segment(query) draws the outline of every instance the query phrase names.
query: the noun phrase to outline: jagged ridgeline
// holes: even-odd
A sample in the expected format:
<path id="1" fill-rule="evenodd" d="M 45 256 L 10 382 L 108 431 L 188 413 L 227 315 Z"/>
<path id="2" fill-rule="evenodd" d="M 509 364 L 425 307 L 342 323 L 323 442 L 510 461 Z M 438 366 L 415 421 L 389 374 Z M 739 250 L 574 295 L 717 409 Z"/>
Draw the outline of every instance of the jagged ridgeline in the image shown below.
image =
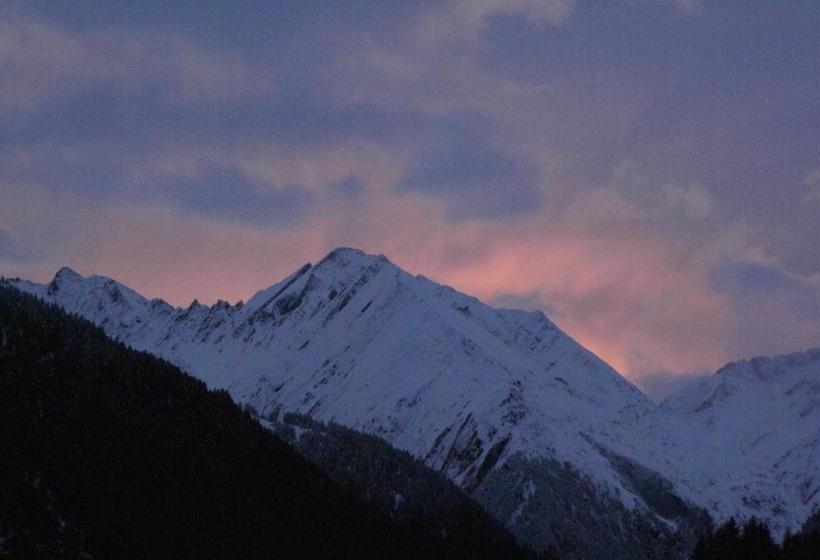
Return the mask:
<path id="1" fill-rule="evenodd" d="M 95 558 L 503 558 L 529 557 L 505 531 L 462 498 L 457 498 L 445 527 L 414 514 L 395 516 L 341 487 L 233 403 L 226 392 L 213 390 L 164 361 L 111 340 L 89 322 L 63 312 L 0 282 L 0 555 L 21 558 L 73 558 L 89 555 Z"/>

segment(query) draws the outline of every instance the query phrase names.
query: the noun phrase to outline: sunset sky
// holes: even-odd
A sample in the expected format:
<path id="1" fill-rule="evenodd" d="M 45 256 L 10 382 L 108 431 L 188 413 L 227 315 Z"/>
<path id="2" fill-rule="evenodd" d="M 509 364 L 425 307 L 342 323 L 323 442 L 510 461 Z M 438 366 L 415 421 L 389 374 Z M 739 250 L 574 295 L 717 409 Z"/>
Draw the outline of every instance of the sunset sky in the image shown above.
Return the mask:
<path id="1" fill-rule="evenodd" d="M 149 297 L 161 296 L 174 304 L 244 299 L 339 245 L 384 254 L 401 267 L 503 306 L 538 309 L 629 378 L 659 396 L 684 377 L 716 369 L 731 359 L 820 347 L 820 1 L 550 0 L 405 1 L 55 2 L 0 2 L 0 274 L 48 281 L 60 266 L 116 278 Z"/>

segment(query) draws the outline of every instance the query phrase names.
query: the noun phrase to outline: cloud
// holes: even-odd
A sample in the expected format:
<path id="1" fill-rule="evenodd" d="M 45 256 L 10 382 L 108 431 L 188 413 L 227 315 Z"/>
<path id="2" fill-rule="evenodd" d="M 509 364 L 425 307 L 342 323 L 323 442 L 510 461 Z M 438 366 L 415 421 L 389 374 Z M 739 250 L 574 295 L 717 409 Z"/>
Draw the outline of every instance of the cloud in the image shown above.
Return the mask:
<path id="1" fill-rule="evenodd" d="M 721 265 L 713 271 L 711 279 L 717 291 L 726 295 L 731 303 L 735 320 L 733 327 L 727 334 L 727 343 L 732 353 L 738 356 L 747 357 L 795 351 L 820 345 L 820 283 L 795 277 L 775 263 L 735 262 Z"/>
<path id="2" fill-rule="evenodd" d="M 178 200 L 179 206 L 182 210 L 210 218 L 228 221 L 235 221 L 262 227 L 278 228 L 297 224 L 305 218 L 314 199 L 309 190 L 297 185 L 274 186 L 255 183 L 234 169 L 222 167 L 212 167 L 194 178 L 184 180 L 179 184 L 170 184 L 167 194 L 171 200 Z"/>
<path id="3" fill-rule="evenodd" d="M 194 102 L 215 103 L 272 94 L 275 90 L 270 70 L 255 67 L 234 55 L 209 51 L 195 46 L 189 40 L 176 36 L 153 36 L 149 33 L 98 31 L 87 33 L 72 33 L 44 21 L 17 14 L 0 21 L 0 63 L 4 78 L 0 84 L 0 111 L 34 111 L 50 99 L 100 86 L 109 88 L 113 85 L 128 88 L 138 88 L 148 84 L 162 85 L 169 100 L 181 103 Z"/>
<path id="4" fill-rule="evenodd" d="M 466 140 L 461 139 L 439 149 L 424 150 L 416 155 L 411 162 L 405 176 L 397 185 L 401 189 L 410 189 L 440 197 L 446 201 L 449 214 L 457 218 L 507 218 L 513 215 L 527 214 L 537 210 L 543 202 L 536 169 L 526 162 L 518 160 L 478 138 Z"/>
<path id="5" fill-rule="evenodd" d="M 31 109 L 56 88 L 70 86 L 72 77 L 88 74 L 83 46 L 74 38 L 61 33 L 49 26 L 34 22 L 12 22 L 0 20 L 0 67 L 3 73 L 3 78 L 0 82 L 0 110 L 26 110 Z"/>
<path id="6" fill-rule="evenodd" d="M 658 370 L 687 371 L 717 367 L 727 356 L 722 339 L 731 319 L 728 306 L 704 279 L 703 265 L 656 239 L 643 235 L 630 235 L 613 229 L 604 238 L 564 229 L 565 223 L 558 220 L 548 225 L 526 224 L 509 233 L 498 232 L 480 241 L 488 244 L 488 254 L 466 265 L 448 269 L 446 277 L 452 284 L 490 300 L 500 294 L 538 294 L 542 306 L 552 305 L 558 311 L 558 324 L 617 368 L 633 376 Z"/>
<path id="7" fill-rule="evenodd" d="M 426 16 L 418 31 L 418 38 L 422 44 L 429 45 L 475 39 L 488 24 L 490 19 L 495 16 L 519 16 L 539 27 L 561 25 L 571 16 L 575 0 L 449 0 Z"/>
<path id="8" fill-rule="evenodd" d="M 707 222 L 717 217 L 718 204 L 710 191 L 698 183 L 681 186 L 674 184 L 657 185 L 652 178 L 643 175 L 639 166 L 631 162 L 622 162 L 613 170 L 612 179 L 601 186 L 577 191 L 572 201 L 564 211 L 570 215 L 575 228 L 599 231 L 606 231 L 612 228 L 638 230 L 653 230 L 657 233 L 666 232 L 679 237 L 691 238 L 692 224 L 697 223 L 703 227 L 708 226 Z"/>
<path id="9" fill-rule="evenodd" d="M 700 12 L 705 4 L 705 0 L 664 0 L 664 1 L 672 3 L 677 9 L 684 13 L 689 14 L 694 14 Z"/>
<path id="10" fill-rule="evenodd" d="M 328 186 L 327 191 L 335 195 L 350 198 L 358 198 L 364 195 L 365 191 L 365 186 L 363 180 L 359 177 L 355 175 L 350 175 L 334 182 Z"/>
<path id="11" fill-rule="evenodd" d="M 672 209 L 681 211 L 687 217 L 693 220 L 702 220 L 710 216 L 715 209 L 716 203 L 712 195 L 701 184 L 694 183 L 686 186 L 667 185 L 663 187 L 662 192 L 666 202 Z"/>

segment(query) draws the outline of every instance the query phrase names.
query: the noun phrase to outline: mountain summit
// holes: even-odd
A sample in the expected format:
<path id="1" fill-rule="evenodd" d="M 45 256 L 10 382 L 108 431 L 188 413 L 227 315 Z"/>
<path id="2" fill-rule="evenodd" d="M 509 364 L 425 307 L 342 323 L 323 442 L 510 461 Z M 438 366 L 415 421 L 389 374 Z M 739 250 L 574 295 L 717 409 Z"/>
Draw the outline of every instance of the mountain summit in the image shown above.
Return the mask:
<path id="1" fill-rule="evenodd" d="M 630 558 L 652 555 L 679 556 L 708 521 L 707 510 L 718 521 L 730 515 L 757 515 L 781 530 L 801 523 L 806 508 L 818 504 L 818 495 L 802 490 L 793 495 L 772 484 L 733 485 L 737 464 L 722 460 L 721 441 L 704 438 L 700 430 L 691 430 L 690 414 L 684 406 L 660 407 L 540 313 L 496 309 L 451 288 L 405 272 L 383 256 L 373 256 L 354 249 L 339 248 L 314 265 L 307 264 L 277 284 L 255 294 L 246 304 L 206 306 L 195 302 L 185 309 L 145 298 L 113 280 L 95 276 L 85 278 L 62 270 L 48 286 L 19 281 L 15 285 L 97 323 L 112 337 L 165 358 L 215 388 L 227 389 L 236 401 L 253 408 L 264 420 L 292 411 L 382 437 L 396 447 L 408 451 L 462 486 L 525 541 L 542 548 L 548 545 L 582 556 Z M 812 474 L 818 470 L 816 453 L 807 467 Z"/>

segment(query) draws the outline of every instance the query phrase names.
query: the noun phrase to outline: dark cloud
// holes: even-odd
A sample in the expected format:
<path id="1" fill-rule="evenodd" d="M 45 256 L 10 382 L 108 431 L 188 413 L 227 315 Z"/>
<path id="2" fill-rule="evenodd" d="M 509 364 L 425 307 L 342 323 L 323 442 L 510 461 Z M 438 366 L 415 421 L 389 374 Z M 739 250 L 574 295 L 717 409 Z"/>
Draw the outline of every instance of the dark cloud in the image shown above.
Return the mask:
<path id="1" fill-rule="evenodd" d="M 752 307 L 757 303 L 762 303 L 775 297 L 788 305 L 788 311 L 797 319 L 813 320 L 820 316 L 820 285 L 794 277 L 778 266 L 749 263 L 727 264 L 716 271 L 713 278 L 718 289 L 729 292 L 743 304 Z"/>
<path id="2" fill-rule="evenodd" d="M 364 193 L 365 189 L 365 185 L 362 179 L 355 175 L 350 175 L 330 185 L 326 190 L 332 195 L 341 196 L 346 198 L 355 199 L 361 197 Z"/>
<path id="3" fill-rule="evenodd" d="M 273 119 L 275 108 L 268 103 L 248 102 L 220 107 L 218 111 L 207 103 L 192 103 L 179 104 L 169 98 L 169 86 L 161 81 L 150 80 L 137 87 L 97 84 L 77 92 L 55 97 L 41 104 L 35 115 L 21 114 L 7 116 L 3 121 L 8 141 L 4 148 L 34 146 L 46 143 L 86 147 L 90 145 L 117 145 L 139 153 L 150 153 L 159 144 L 165 145 L 183 143 L 199 145 L 210 139 L 218 145 L 238 140 L 263 140 L 273 135 Z"/>
<path id="4" fill-rule="evenodd" d="M 798 350 L 802 348 L 820 346 L 820 284 L 793 276 L 777 265 L 765 265 L 754 263 L 733 263 L 720 266 L 713 274 L 712 279 L 715 288 L 729 298 L 734 312 L 734 324 L 727 334 L 736 353 L 745 357 Z"/>
<path id="5" fill-rule="evenodd" d="M 538 182 L 538 171 L 528 162 L 517 159 L 490 145 L 482 139 L 457 141 L 437 149 L 423 150 L 415 156 L 404 177 L 398 184 L 398 188 L 418 191 L 440 197 L 446 201 L 449 214 L 456 218 L 505 218 L 537 211 L 542 203 L 542 195 Z"/>
<path id="6" fill-rule="evenodd" d="M 568 24 L 556 29 L 542 29 L 518 17 L 495 17 L 485 32 L 478 57 L 483 70 L 500 79 L 542 89 L 559 109 L 551 117 L 542 142 L 570 167 L 562 181 L 578 180 L 589 185 L 601 183 L 622 160 L 636 161 L 655 184 L 697 182 L 707 186 L 728 220 L 742 220 L 757 225 L 770 239 L 764 242 L 778 260 L 787 261 L 799 272 L 817 272 L 818 253 L 797 239 L 818 239 L 817 207 L 811 219 L 805 218 L 798 187 L 808 171 L 818 166 L 819 129 L 805 124 L 820 118 L 820 102 L 814 92 L 820 89 L 820 70 L 804 53 L 820 51 L 820 37 L 814 30 L 820 22 L 820 5 L 751 5 L 740 12 L 728 5 L 716 2 L 704 3 L 699 13 L 684 17 L 661 2 L 612 2 L 605 5 L 579 3 Z"/>
<path id="7" fill-rule="evenodd" d="M 272 3 L 261 0 L 238 0 L 227 4 L 219 0 L 166 2 L 162 0 L 144 0 L 137 5 L 129 4 L 104 5 L 95 2 L 55 4 L 47 0 L 34 0 L 23 5 L 21 9 L 74 31 L 90 31 L 116 28 L 136 31 L 149 30 L 163 34 L 181 34 L 194 40 L 259 58 L 266 58 L 284 54 L 296 64 L 305 63 L 305 57 L 334 51 L 326 36 L 345 29 L 369 38 L 390 37 L 405 31 L 409 22 L 414 21 L 424 9 L 436 2 L 432 0 L 408 2 L 402 0 L 329 2 L 312 0 L 283 1 Z"/>
<path id="8" fill-rule="evenodd" d="M 212 167 L 203 175 L 193 179 L 184 180 L 180 184 L 171 186 L 169 194 L 172 199 L 178 199 L 179 207 L 185 211 L 216 219 L 244 223 L 262 227 L 277 228 L 296 225 L 307 216 L 313 197 L 309 190 L 297 185 L 276 186 L 265 185 L 252 181 L 234 169 L 222 167 Z"/>

